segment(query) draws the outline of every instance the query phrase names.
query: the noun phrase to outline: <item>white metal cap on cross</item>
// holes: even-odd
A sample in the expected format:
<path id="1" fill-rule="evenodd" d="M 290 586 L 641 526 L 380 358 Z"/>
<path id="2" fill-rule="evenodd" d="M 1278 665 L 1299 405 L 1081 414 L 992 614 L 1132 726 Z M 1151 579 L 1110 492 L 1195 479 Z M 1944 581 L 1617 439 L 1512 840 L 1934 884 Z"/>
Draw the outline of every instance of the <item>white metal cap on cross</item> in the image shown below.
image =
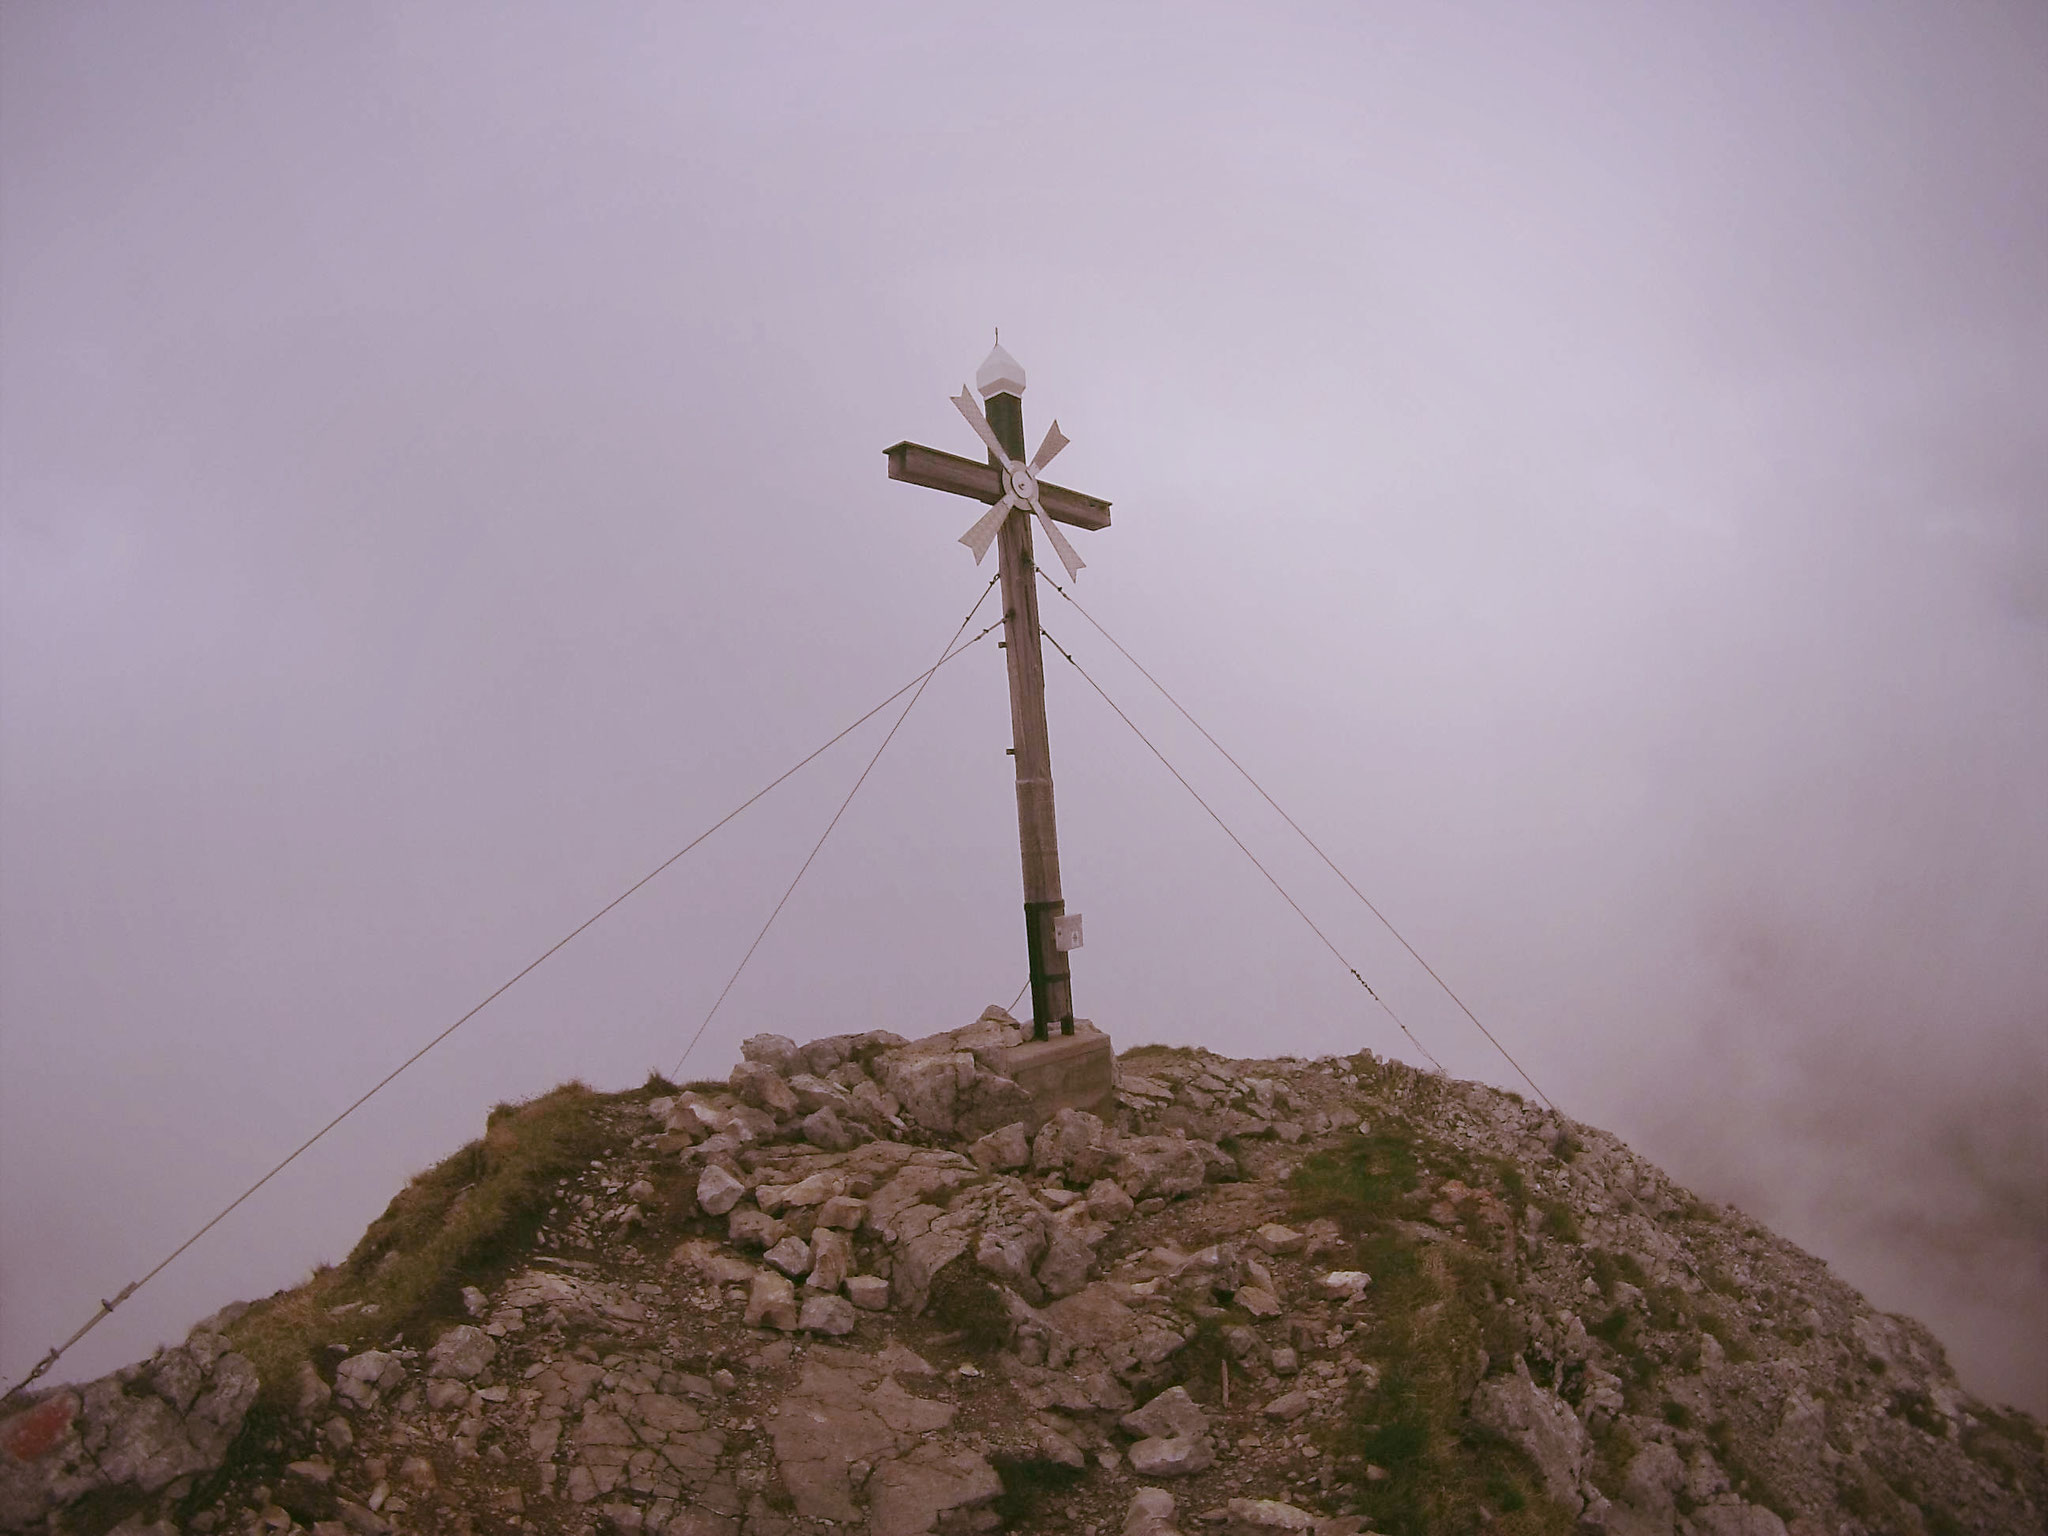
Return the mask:
<path id="1" fill-rule="evenodd" d="M 1038 477 L 1044 468 L 1069 442 L 1054 420 L 1039 448 L 1027 464 L 1011 459 L 966 385 L 961 392 L 951 400 L 999 464 L 1003 479 L 1003 496 L 958 540 L 972 551 L 979 565 L 1011 510 L 1021 507 L 1034 514 L 1072 580 L 1085 564 L 1068 540 L 1060 533 L 1040 501 Z M 977 382 L 984 397 L 1006 392 L 1021 395 L 1024 388 L 1024 370 L 998 343 L 978 372 Z"/>

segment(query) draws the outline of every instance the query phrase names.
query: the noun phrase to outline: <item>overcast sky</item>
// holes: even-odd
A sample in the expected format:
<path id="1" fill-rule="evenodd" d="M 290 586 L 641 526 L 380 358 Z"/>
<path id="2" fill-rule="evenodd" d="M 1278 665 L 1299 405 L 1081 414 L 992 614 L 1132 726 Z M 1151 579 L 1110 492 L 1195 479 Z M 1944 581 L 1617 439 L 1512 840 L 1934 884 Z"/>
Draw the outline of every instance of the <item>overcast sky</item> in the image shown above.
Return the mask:
<path id="1" fill-rule="evenodd" d="M 1820 1253 L 1879 1304 L 1929 1321 L 1977 1391 L 2048 1411 L 2048 72 L 2048 10 L 1996 3 L 944 7 L 16 3 L 0 8 L 0 1366 L 8 1382 L 329 1115 L 659 860 L 929 663 L 988 576 L 955 541 L 975 507 L 885 479 L 882 448 L 902 438 L 978 452 L 948 401 L 1001 332 L 1029 372 L 1028 435 L 1057 415 L 1072 441 L 1052 477 L 1115 503 L 1077 593 L 1318 838 L 1565 1108 Z M 488 1107 L 575 1076 L 616 1089 L 673 1064 L 887 725 L 879 719 L 708 842 L 440 1048 L 148 1287 L 64 1363 L 83 1377 L 343 1254 L 404 1178 L 480 1132 Z M 945 1029 L 1017 993 L 1024 965 L 1004 673 L 991 639 L 938 675 L 693 1053 L 688 1075 L 722 1075 L 748 1033 Z M 1079 1009 L 1114 1035 L 1252 1054 L 1414 1050 L 1099 699 L 1049 655 L 1049 705 Z M 1056 597 L 1044 620 L 1218 806 L 1453 1074 L 1521 1084 L 1413 962 Z"/>

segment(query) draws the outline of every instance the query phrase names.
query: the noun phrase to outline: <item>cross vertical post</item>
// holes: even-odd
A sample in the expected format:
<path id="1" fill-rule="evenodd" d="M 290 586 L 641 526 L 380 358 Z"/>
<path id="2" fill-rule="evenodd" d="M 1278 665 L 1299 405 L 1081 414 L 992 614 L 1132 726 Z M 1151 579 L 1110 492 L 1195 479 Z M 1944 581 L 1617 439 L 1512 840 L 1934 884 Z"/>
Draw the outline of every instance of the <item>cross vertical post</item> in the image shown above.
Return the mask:
<path id="1" fill-rule="evenodd" d="M 1064 914 L 1047 721 L 1031 519 L 1020 512 L 1006 517 L 996 539 L 1004 607 L 1005 641 L 1011 707 L 1028 960 L 1034 1037 L 1043 1041 L 1056 1021 L 1063 1035 L 1073 1034 L 1071 975 L 1066 953 L 1055 947 L 1054 919 Z M 986 419 L 1014 463 L 1025 457 L 1021 397 L 1005 390 L 986 397 Z"/>
<path id="2" fill-rule="evenodd" d="M 1022 414 L 1023 369 L 998 343 L 975 376 L 983 407 L 966 388 L 952 402 L 988 451 L 986 464 L 907 441 L 885 449 L 890 478 L 972 498 L 988 508 L 960 540 L 982 561 L 991 545 L 998 547 L 1012 724 L 1034 1040 L 1047 1041 L 1054 1022 L 1064 1037 L 1076 1035 L 1067 950 L 1080 944 L 1079 917 L 1067 918 L 1062 890 L 1047 726 L 1032 518 L 1072 578 L 1085 564 L 1054 523 L 1100 531 L 1111 524 L 1108 501 L 1039 479 L 1042 470 L 1069 442 L 1054 421 L 1036 454 L 1026 460 Z M 1053 1054 L 1094 1060 L 1094 1047 L 1060 1048 Z M 1107 1056 L 1094 1072 L 1107 1093 Z M 1068 1070 L 1044 1063 L 1027 1070 Z"/>

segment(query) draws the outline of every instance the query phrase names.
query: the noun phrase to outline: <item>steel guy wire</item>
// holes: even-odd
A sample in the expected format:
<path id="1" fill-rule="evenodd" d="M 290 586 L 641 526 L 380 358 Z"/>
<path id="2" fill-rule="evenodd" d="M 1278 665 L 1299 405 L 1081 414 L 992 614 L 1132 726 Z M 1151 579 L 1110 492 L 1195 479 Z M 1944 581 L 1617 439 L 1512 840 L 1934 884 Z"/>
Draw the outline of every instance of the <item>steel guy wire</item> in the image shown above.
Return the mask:
<path id="1" fill-rule="evenodd" d="M 1248 771 L 1159 681 L 1064 588 L 1041 570 L 1040 576 L 1108 641 L 1227 762 L 1238 772 L 1401 945 L 1549 1108 L 1556 1112 L 1555 1104 L 1489 1029 L 1409 941 L 1316 842 Z"/>
<path id="2" fill-rule="evenodd" d="M 98 1311 L 65 1340 L 52 1349 L 4 1395 L 10 1396 L 38 1380 L 104 1318 L 150 1281 L 391 1082 L 554 955 L 746 810 L 912 689 L 920 689 L 939 670 L 997 627 L 993 624 L 965 644 L 949 648 L 936 664 L 921 672 L 730 811 L 591 915 L 427 1042 L 305 1140 L 146 1273 L 100 1303 Z M 974 608 L 978 610 L 989 589 L 985 587 Z"/>
<path id="3" fill-rule="evenodd" d="M 918 701 L 930 679 L 944 662 L 980 641 L 1003 622 L 1000 618 L 957 649 L 953 648 L 1001 576 L 992 577 L 942 650 L 942 660 L 918 681 L 916 689 L 806 857 L 682 1052 L 671 1075 L 677 1076 L 739 978 L 836 826 Z"/>
<path id="4" fill-rule="evenodd" d="M 1041 625 L 1039 634 L 1058 651 L 1153 754 L 1250 861 L 1375 1002 L 1441 1074 L 1445 1069 L 1394 1011 L 1270 871 L 1153 742 L 1063 646 Z"/>

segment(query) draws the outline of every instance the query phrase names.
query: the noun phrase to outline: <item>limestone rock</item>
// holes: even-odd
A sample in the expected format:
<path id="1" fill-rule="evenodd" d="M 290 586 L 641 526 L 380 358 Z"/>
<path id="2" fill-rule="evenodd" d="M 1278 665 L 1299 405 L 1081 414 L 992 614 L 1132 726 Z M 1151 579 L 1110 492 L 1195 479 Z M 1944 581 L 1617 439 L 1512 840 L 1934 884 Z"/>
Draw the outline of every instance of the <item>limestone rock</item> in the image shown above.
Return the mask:
<path id="1" fill-rule="evenodd" d="M 848 1278 L 854 1259 L 853 1243 L 845 1233 L 822 1227 L 814 1230 L 811 1247 L 811 1264 L 806 1283 L 814 1289 L 825 1292 L 837 1292 Z"/>
<path id="2" fill-rule="evenodd" d="M 1319 1517 L 1290 1503 L 1269 1499 L 1232 1498 L 1226 1506 L 1225 1536 L 1305 1536 L 1316 1531 L 1321 1523 Z"/>
<path id="3" fill-rule="evenodd" d="M 755 1266 L 741 1259 L 722 1246 L 702 1240 L 689 1240 L 680 1245 L 670 1259 L 671 1266 L 682 1268 L 713 1284 L 750 1284 L 756 1270 Z"/>
<path id="4" fill-rule="evenodd" d="M 180 1480 L 208 1475 L 221 1465 L 259 1391 L 255 1368 L 218 1334 L 195 1331 L 185 1344 L 160 1351 L 146 1366 L 104 1377 L 78 1389 L 59 1389 L 0 1421 L 0 1530 L 38 1529 L 52 1513 L 91 1496 L 113 1500 L 158 1494 Z"/>
<path id="5" fill-rule="evenodd" d="M 1234 1293 L 1235 1303 L 1253 1316 L 1259 1318 L 1271 1318 L 1280 1315 L 1282 1307 L 1278 1297 L 1267 1287 L 1256 1285 L 1240 1286 Z"/>
<path id="6" fill-rule="evenodd" d="M 731 1120 L 731 1111 L 695 1092 L 689 1092 L 679 1096 L 663 1125 L 671 1132 L 688 1132 L 700 1138 L 727 1132 Z"/>
<path id="7" fill-rule="evenodd" d="M 1150 1197 L 1171 1198 L 1197 1192 L 1206 1183 L 1209 1164 L 1192 1140 L 1168 1136 L 1124 1137 L 1117 1144 L 1114 1175 L 1119 1185 L 1135 1200 Z"/>
<path id="8" fill-rule="evenodd" d="M 745 1184 L 726 1168 L 713 1164 L 705 1167 L 699 1178 L 696 1190 L 696 1198 L 701 1209 L 710 1215 L 724 1215 L 731 1211 L 747 1191 Z"/>
<path id="9" fill-rule="evenodd" d="M 460 1325 L 446 1331 L 429 1351 L 429 1378 L 450 1378 L 465 1382 L 472 1380 L 488 1368 L 498 1353 L 497 1343 L 480 1329 L 472 1325 Z"/>
<path id="10" fill-rule="evenodd" d="M 743 1143 L 764 1141 L 774 1138 L 779 1122 L 775 1112 L 750 1104 L 741 1104 L 730 1111 L 727 1120 L 727 1132 Z"/>
<path id="11" fill-rule="evenodd" d="M 844 1109 L 850 1104 L 850 1096 L 846 1088 L 807 1071 L 794 1074 L 787 1079 L 788 1085 L 797 1100 L 799 1109 L 806 1114 L 823 1108 Z"/>
<path id="12" fill-rule="evenodd" d="M 1093 1251 L 1071 1232 L 1062 1230 L 1054 1233 L 1035 1272 L 1037 1281 L 1047 1296 L 1058 1298 L 1075 1294 L 1088 1284 L 1094 1261 Z"/>
<path id="13" fill-rule="evenodd" d="M 1113 1155 L 1113 1137 L 1107 1126 L 1095 1115 L 1072 1109 L 1061 1109 L 1040 1129 L 1033 1143 L 1031 1166 L 1040 1173 L 1060 1173 L 1077 1183 L 1088 1184 L 1108 1172 Z"/>
<path id="14" fill-rule="evenodd" d="M 819 1227 L 855 1232 L 859 1230 L 866 1220 L 868 1208 L 865 1200 L 846 1195 L 835 1195 L 825 1201 L 818 1209 L 817 1223 Z"/>
<path id="15" fill-rule="evenodd" d="M 1209 1426 L 1206 1414 L 1182 1386 L 1175 1386 L 1155 1396 L 1140 1408 L 1124 1414 L 1120 1422 L 1126 1431 L 1136 1435 L 1151 1437 L 1207 1434 Z"/>
<path id="16" fill-rule="evenodd" d="M 351 1406 L 360 1409 L 374 1407 L 381 1396 L 403 1382 L 405 1373 L 402 1362 L 392 1353 L 371 1349 L 345 1359 L 336 1367 L 334 1389 L 336 1396 Z"/>
<path id="17" fill-rule="evenodd" d="M 1629 1461 L 1619 1502 L 1631 1518 L 1629 1523 L 1644 1531 L 1661 1532 L 1671 1530 L 1675 1524 L 1677 1493 L 1685 1484 L 1685 1466 L 1677 1451 L 1668 1445 L 1654 1443 L 1643 1448 Z"/>
<path id="18" fill-rule="evenodd" d="M 976 1165 L 984 1171 L 1010 1171 L 1026 1167 L 1031 1159 L 1031 1144 L 1023 1121 L 1014 1121 L 981 1137 L 970 1145 L 969 1152 Z"/>
<path id="19" fill-rule="evenodd" d="M 1128 1219 L 1135 1211 L 1135 1201 L 1114 1179 L 1098 1178 L 1089 1185 L 1086 1196 L 1090 1213 L 1098 1220 L 1114 1223 Z"/>
<path id="20" fill-rule="evenodd" d="M 1206 1437 L 1173 1436 L 1143 1439 L 1131 1446 L 1128 1453 L 1132 1469 L 1142 1476 L 1171 1477 L 1189 1475 L 1205 1470 L 1214 1463 L 1214 1452 Z"/>
<path id="21" fill-rule="evenodd" d="M 802 1046 L 800 1054 L 805 1071 L 822 1077 L 849 1065 L 863 1049 L 870 1049 L 875 1043 L 903 1043 L 900 1038 L 880 1032 L 871 1036 L 844 1034 L 817 1038 Z"/>
<path id="22" fill-rule="evenodd" d="M 781 1403 L 774 1419 L 773 1444 L 780 1474 L 800 1519 L 854 1522 L 862 1517 L 854 1501 L 850 1469 L 897 1454 L 903 1443 L 863 1393 L 860 1374 L 812 1361 L 805 1366 L 801 1381 Z"/>
<path id="23" fill-rule="evenodd" d="M 1268 1222 L 1258 1227 L 1252 1237 L 1259 1247 L 1269 1254 L 1278 1256 L 1294 1254 L 1301 1251 L 1306 1241 L 1304 1234 L 1280 1224 Z"/>
<path id="24" fill-rule="evenodd" d="M 1072 1353 L 1085 1352 L 1105 1368 L 1100 1375 L 1109 1391 L 1097 1390 L 1101 1407 L 1123 1406 L 1109 1400 L 1110 1393 L 1123 1394 L 1116 1375 L 1127 1373 L 1137 1375 L 1169 1358 L 1183 1346 L 1183 1336 L 1153 1317 L 1136 1311 L 1118 1298 L 1115 1287 L 1106 1282 L 1093 1282 L 1072 1295 L 1049 1302 L 1039 1313 L 1040 1322 L 1057 1348 Z"/>
<path id="25" fill-rule="evenodd" d="M 800 1277 L 808 1273 L 812 1266 L 811 1247 L 803 1240 L 792 1235 L 785 1237 L 764 1253 L 764 1260 L 790 1278 Z"/>
<path id="26" fill-rule="evenodd" d="M 904 1218 L 914 1207 L 923 1206 L 933 1217 L 940 1213 L 938 1208 L 927 1203 L 928 1199 L 943 1200 L 945 1192 L 970 1179 L 968 1170 L 924 1164 L 906 1167 L 869 1198 L 868 1224 L 895 1241 L 903 1241 L 922 1232 L 929 1224 L 929 1217 L 913 1230 L 907 1230 Z"/>
<path id="27" fill-rule="evenodd" d="M 1046 1249 L 1047 1239 L 1043 1225 L 1030 1226 L 1019 1224 L 984 1230 L 980 1237 L 975 1250 L 976 1264 L 1013 1288 L 1030 1293 L 1038 1288 L 1031 1272 Z"/>
<path id="28" fill-rule="evenodd" d="M 681 1150 L 712 1133 L 705 1116 L 699 1113 L 700 1100 L 662 1101 L 669 1105 L 661 1120 L 663 1135 L 673 1139 L 664 1150 Z"/>
<path id="29" fill-rule="evenodd" d="M 817 1206 L 845 1191 L 846 1183 L 844 1175 L 826 1168 L 788 1185 L 761 1184 L 755 1189 L 756 1201 L 765 1212 L 775 1213 L 792 1207 L 801 1208 Z"/>
<path id="30" fill-rule="evenodd" d="M 1312 1400 L 1305 1391 L 1296 1390 L 1289 1392 L 1266 1403 L 1262 1411 L 1266 1417 L 1289 1423 L 1305 1414 L 1313 1407 Z"/>
<path id="31" fill-rule="evenodd" d="M 1035 1114 L 1035 1106 L 1029 1092 L 1015 1081 L 997 1072 L 978 1068 L 970 1079 L 956 1106 L 955 1133 L 962 1138 L 972 1138 Z"/>
<path id="32" fill-rule="evenodd" d="M 928 1131 L 944 1135 L 952 1135 L 962 1092 L 977 1070 L 973 1057 L 967 1052 L 948 1052 L 925 1055 L 893 1055 L 884 1059 L 879 1082 L 899 1102 L 901 1114 Z"/>
<path id="33" fill-rule="evenodd" d="M 1516 1374 L 1484 1381 L 1474 1395 L 1469 1409 L 1474 1420 L 1500 1433 L 1529 1456 L 1541 1472 L 1547 1494 L 1575 1514 L 1584 1506 L 1581 1488 L 1592 1446 L 1584 1426 L 1564 1401 L 1535 1383 L 1520 1360 Z"/>
<path id="34" fill-rule="evenodd" d="M 792 1039 L 779 1035 L 764 1033 L 747 1038 L 740 1044 L 743 1061 L 765 1065 L 776 1074 L 787 1075 L 793 1072 L 806 1070 L 801 1050 Z"/>
<path id="35" fill-rule="evenodd" d="M 930 1284 L 940 1270 L 967 1252 L 967 1239 L 956 1232 L 928 1232 L 903 1245 L 897 1254 L 891 1279 L 892 1300 L 895 1306 L 914 1315 L 922 1312 L 928 1301 Z"/>
<path id="36" fill-rule="evenodd" d="M 972 1027 L 916 1046 L 883 1053 L 874 1064 L 874 1076 L 899 1105 L 901 1114 L 926 1130 L 939 1135 L 970 1139 L 1033 1113 L 1029 1094 L 1018 1084 L 981 1064 L 970 1049 L 950 1049 L 972 1033 Z M 861 1093 L 856 1087 L 853 1098 L 858 1107 Z"/>
<path id="37" fill-rule="evenodd" d="M 793 1285 L 785 1275 L 762 1271 L 755 1275 L 745 1313 L 745 1321 L 750 1326 L 766 1326 L 788 1331 L 798 1327 L 799 1317 Z"/>
<path id="38" fill-rule="evenodd" d="M 761 1062 L 744 1060 L 733 1067 L 730 1079 L 731 1090 L 744 1102 L 779 1118 L 796 1114 L 799 1106 L 796 1096 L 776 1069 Z"/>
<path id="39" fill-rule="evenodd" d="M 426 1391 L 426 1402 L 431 1409 L 443 1411 L 459 1406 L 467 1406 L 472 1390 L 465 1382 L 449 1379 L 429 1381 Z"/>
<path id="40" fill-rule="evenodd" d="M 728 1240 L 735 1248 L 762 1251 L 781 1241 L 787 1234 L 786 1225 L 759 1209 L 741 1208 L 732 1211 L 728 1224 Z"/>
<path id="41" fill-rule="evenodd" d="M 927 1443 L 903 1458 L 878 1467 L 870 1484 L 869 1530 L 872 1536 L 918 1536 L 933 1529 L 948 1512 L 991 1504 L 1003 1492 L 1000 1479 L 985 1457 L 973 1450 L 947 1451 L 943 1446 Z"/>
<path id="42" fill-rule="evenodd" d="M 894 1094 L 888 1092 L 871 1081 L 863 1081 L 854 1085 L 850 1092 L 848 1111 L 852 1117 L 865 1124 L 878 1127 L 901 1126 L 901 1104 Z"/>
<path id="43" fill-rule="evenodd" d="M 877 1276 L 867 1275 L 848 1276 L 844 1284 L 844 1290 L 848 1300 L 856 1307 L 868 1311 L 884 1311 L 889 1304 L 890 1286 L 888 1281 Z"/>
<path id="44" fill-rule="evenodd" d="M 828 1151 L 846 1151 L 857 1145 L 861 1139 L 858 1133 L 845 1123 L 833 1107 L 828 1105 L 812 1111 L 801 1122 L 802 1135 L 810 1144 Z"/>
<path id="45" fill-rule="evenodd" d="M 1084 1471 L 1087 1464 L 1086 1454 L 1078 1444 L 1067 1435 L 1048 1427 L 1041 1430 L 1036 1443 L 1037 1452 L 1045 1461 L 1077 1471 Z"/>
<path id="46" fill-rule="evenodd" d="M 857 1320 L 856 1310 L 849 1300 L 837 1295 L 815 1293 L 805 1297 L 797 1326 L 803 1331 L 836 1336 L 848 1334 L 854 1330 Z"/>
<path id="47" fill-rule="evenodd" d="M 1172 1522 L 1175 1506 L 1174 1496 L 1164 1488 L 1144 1487 L 1134 1495 L 1123 1524 L 1123 1536 L 1182 1536 Z"/>
<path id="48" fill-rule="evenodd" d="M 1128 1452 L 1133 1470 L 1148 1476 L 1164 1477 L 1188 1475 L 1206 1469 L 1215 1459 L 1209 1440 L 1207 1416 L 1182 1387 L 1176 1386 L 1154 1397 L 1142 1407 L 1123 1415 L 1120 1423 L 1127 1432 L 1143 1437 Z"/>

